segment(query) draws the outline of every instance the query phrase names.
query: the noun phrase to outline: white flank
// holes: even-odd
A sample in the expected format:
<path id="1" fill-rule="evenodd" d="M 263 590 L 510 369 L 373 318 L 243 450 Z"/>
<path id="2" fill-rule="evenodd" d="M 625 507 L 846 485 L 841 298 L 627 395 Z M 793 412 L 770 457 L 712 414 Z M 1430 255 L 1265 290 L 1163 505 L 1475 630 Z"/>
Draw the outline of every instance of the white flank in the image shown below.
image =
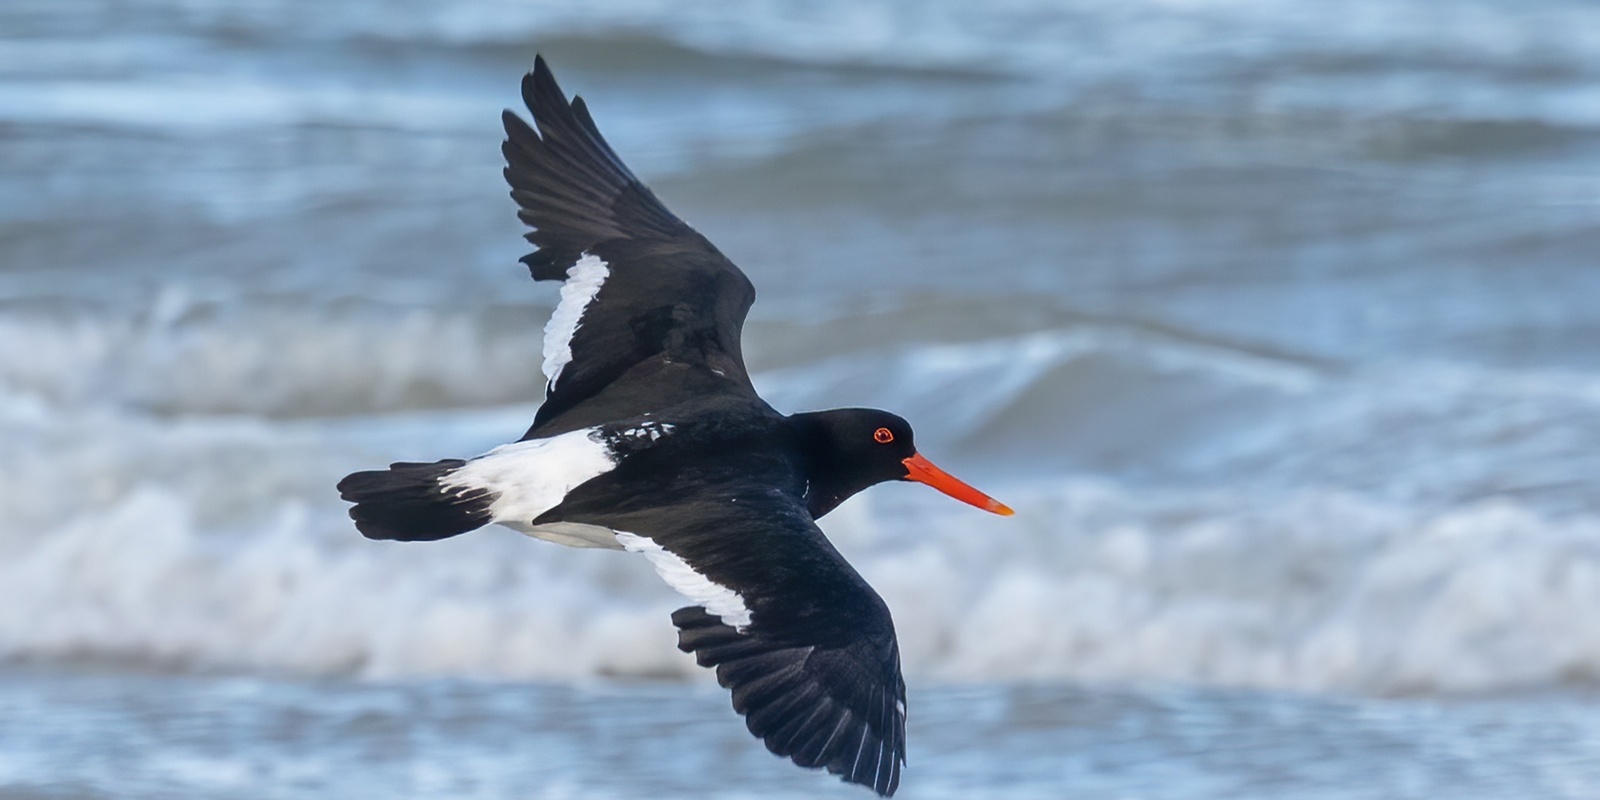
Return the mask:
<path id="1" fill-rule="evenodd" d="M 487 490 L 496 496 L 490 507 L 491 521 L 529 533 L 533 520 L 560 503 L 573 488 L 614 468 L 617 462 L 600 438 L 597 429 L 583 429 L 544 439 L 536 439 L 503 445 L 473 459 L 439 480 L 443 491 Z"/>
<path id="2" fill-rule="evenodd" d="M 751 622 L 750 612 L 743 599 L 737 592 L 714 582 L 698 572 L 680 557 L 648 538 L 625 532 L 617 532 L 616 539 L 627 551 L 641 553 L 648 559 L 666 583 L 681 594 L 702 606 L 706 611 L 742 633 Z"/>
<path id="3" fill-rule="evenodd" d="M 542 368 L 552 390 L 565 366 L 572 360 L 571 342 L 580 324 L 585 310 L 597 295 L 610 272 L 607 263 L 599 257 L 584 253 L 567 272 L 567 278 L 561 287 L 559 303 L 545 327 Z"/>

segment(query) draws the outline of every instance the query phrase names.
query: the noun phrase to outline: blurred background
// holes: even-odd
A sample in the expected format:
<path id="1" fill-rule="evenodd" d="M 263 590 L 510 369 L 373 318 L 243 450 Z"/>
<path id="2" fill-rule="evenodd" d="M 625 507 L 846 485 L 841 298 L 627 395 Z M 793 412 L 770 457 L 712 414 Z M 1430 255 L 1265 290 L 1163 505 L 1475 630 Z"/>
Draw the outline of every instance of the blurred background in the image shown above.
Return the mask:
<path id="1" fill-rule="evenodd" d="M 911 696 L 906 798 L 1594 798 L 1600 788 L 1600 195 L 1600 9 L 1582 0 L 1399 0 L 761 1 L 722 4 L 377 0 L 6 0 L 0 15 L 0 789 L 4 797 L 869 797 L 776 760 L 748 735 L 709 676 L 676 650 L 668 613 L 682 604 L 641 559 L 539 544 L 500 528 L 426 546 L 368 542 L 354 532 L 332 485 L 355 468 L 476 453 L 522 434 L 540 396 L 540 331 L 558 296 L 514 261 L 527 250 L 501 175 L 499 115 L 540 50 L 638 175 L 749 273 L 759 290 L 745 345 L 759 390 L 782 411 L 873 404 L 910 418 L 929 457 L 1018 509 L 1014 519 L 992 518 L 914 485 L 886 485 L 839 508 L 823 527 L 894 609 Z"/>

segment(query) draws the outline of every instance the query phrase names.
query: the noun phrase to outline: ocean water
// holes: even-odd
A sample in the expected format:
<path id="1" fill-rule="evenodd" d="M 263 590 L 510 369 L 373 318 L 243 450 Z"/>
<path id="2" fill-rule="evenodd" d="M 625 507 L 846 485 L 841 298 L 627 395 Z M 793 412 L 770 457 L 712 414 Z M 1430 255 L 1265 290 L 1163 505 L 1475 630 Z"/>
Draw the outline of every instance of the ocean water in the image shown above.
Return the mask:
<path id="1" fill-rule="evenodd" d="M 673 647 L 674 596 L 641 560 L 560 549 L 496 529 L 425 546 L 367 542 L 355 533 L 332 486 L 345 472 L 395 461 L 471 455 L 521 434 L 540 395 L 540 333 L 557 293 L 525 278 L 519 226 L 499 174 L 499 117 L 538 50 L 657 195 L 737 261 L 759 288 L 745 343 L 758 388 L 781 410 L 878 405 L 910 418 L 926 455 L 1019 511 L 995 519 L 908 484 L 879 487 L 832 513 L 824 528 L 894 610 L 911 694 L 907 797 L 1284 798 L 1590 798 L 1600 791 L 1600 333 L 1600 9 L 1579 1 L 1501 2 L 1199 0 L 783 3 L 449 3 L 15 0 L 0 11 L 0 797 L 433 797 L 866 796 L 778 762 L 747 736 L 706 674 Z"/>
<path id="2" fill-rule="evenodd" d="M 9 743 L 0 755 L 6 797 L 291 798 L 315 797 L 588 798 L 862 798 L 864 790 L 778 762 L 728 719 L 726 700 L 716 687 L 618 683 L 567 685 L 446 680 L 393 683 L 71 673 L 44 676 L 13 672 L 0 682 L 0 735 Z M 1382 701 L 1217 689 L 979 685 L 929 687 L 913 694 L 907 798 L 1198 798 L 1279 797 L 1346 799 L 1592 797 L 1600 772 L 1596 703 L 1538 696 L 1467 703 L 1437 700 Z"/>

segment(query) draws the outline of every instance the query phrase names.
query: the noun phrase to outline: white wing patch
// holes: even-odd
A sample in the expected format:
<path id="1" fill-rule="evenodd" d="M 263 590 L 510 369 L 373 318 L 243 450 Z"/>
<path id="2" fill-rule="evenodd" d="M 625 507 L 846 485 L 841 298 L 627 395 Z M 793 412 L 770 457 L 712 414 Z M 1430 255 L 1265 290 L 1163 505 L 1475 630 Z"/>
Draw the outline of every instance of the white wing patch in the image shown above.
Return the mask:
<path id="1" fill-rule="evenodd" d="M 565 366 L 572 360 L 571 342 L 581 323 L 584 312 L 597 295 L 610 272 L 608 264 L 599 257 L 586 252 L 567 270 L 567 278 L 561 287 L 559 303 L 545 327 L 542 368 L 552 390 Z"/>
<path id="2" fill-rule="evenodd" d="M 496 497 L 490 505 L 491 520 L 527 533 L 534 519 L 561 503 L 569 492 L 577 486 L 614 468 L 617 462 L 595 428 L 570 432 L 549 438 L 529 440 L 503 445 L 473 459 L 440 479 L 441 490 L 462 492 L 483 489 Z"/>
<path id="3" fill-rule="evenodd" d="M 681 594 L 702 606 L 708 612 L 742 633 L 751 622 L 750 612 L 741 595 L 729 588 L 716 583 L 698 572 L 680 557 L 648 538 L 630 533 L 618 532 L 615 537 L 625 550 L 642 554 L 649 560 L 666 583 Z"/>

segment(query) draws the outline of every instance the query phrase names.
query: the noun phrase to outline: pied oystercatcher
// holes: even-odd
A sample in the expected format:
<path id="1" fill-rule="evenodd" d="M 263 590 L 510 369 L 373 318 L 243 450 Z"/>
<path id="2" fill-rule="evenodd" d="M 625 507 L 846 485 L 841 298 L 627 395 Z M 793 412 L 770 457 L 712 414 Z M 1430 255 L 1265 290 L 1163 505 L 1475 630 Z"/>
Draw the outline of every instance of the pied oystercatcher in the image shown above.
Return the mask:
<path id="1" fill-rule="evenodd" d="M 472 459 L 392 464 L 387 470 L 356 472 L 337 484 L 359 531 L 370 539 L 436 541 L 495 523 L 559 544 L 643 553 L 667 583 L 696 603 L 673 614 L 681 651 L 692 652 L 732 693 L 733 707 L 772 752 L 892 796 L 905 760 L 905 691 L 891 616 L 884 602 L 827 540 L 814 521 L 862 489 L 889 480 L 919 481 L 980 508 L 1007 516 L 1012 510 L 935 467 L 915 450 L 910 424 L 892 413 L 868 409 L 841 409 L 784 416 L 757 396 L 742 359 L 740 336 L 755 290 L 744 274 L 706 239 L 666 209 L 605 143 L 581 98 L 566 99 L 541 56 L 522 83 L 522 94 L 537 129 L 507 109 L 504 174 L 537 251 L 521 259 L 536 280 L 562 280 L 559 303 L 545 329 L 543 371 L 547 379 L 545 400 L 524 438 Z"/>

